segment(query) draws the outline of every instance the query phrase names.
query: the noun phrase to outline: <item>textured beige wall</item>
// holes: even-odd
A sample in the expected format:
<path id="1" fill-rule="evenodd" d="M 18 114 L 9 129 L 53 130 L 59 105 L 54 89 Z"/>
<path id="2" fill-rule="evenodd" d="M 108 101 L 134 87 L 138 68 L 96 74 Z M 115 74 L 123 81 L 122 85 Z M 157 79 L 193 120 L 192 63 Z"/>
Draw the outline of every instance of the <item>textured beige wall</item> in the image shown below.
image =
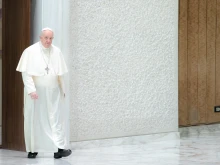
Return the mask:
<path id="1" fill-rule="evenodd" d="M 71 141 L 78 141 L 118 137 L 178 131 L 178 78 L 177 74 L 178 66 L 178 45 L 178 0 L 134 0 L 130 1 L 118 0 L 72 0 L 70 3 L 70 33 L 69 37 L 70 43 L 70 53 L 69 57 L 70 71 L 71 127 Z"/>
<path id="2" fill-rule="evenodd" d="M 39 9 L 34 10 L 37 17 L 35 29 L 36 30 L 47 22 L 49 27 L 56 28 L 61 25 L 63 28 L 57 29 L 55 39 L 64 52 L 65 57 L 69 66 L 69 86 L 70 88 L 68 96 L 70 100 L 70 128 L 71 141 L 78 141 L 118 137 L 178 131 L 178 78 L 177 74 L 178 66 L 178 0 L 134 0 L 130 1 L 118 0 L 70 0 L 68 5 L 60 5 L 51 1 L 41 1 L 43 2 Z M 60 7 L 68 16 L 61 18 L 55 8 Z M 67 32 L 68 35 L 59 36 L 63 31 Z M 42 2 L 35 0 L 37 6 Z M 50 13 L 55 16 L 51 20 Z M 45 17 L 38 17 L 40 13 Z"/>

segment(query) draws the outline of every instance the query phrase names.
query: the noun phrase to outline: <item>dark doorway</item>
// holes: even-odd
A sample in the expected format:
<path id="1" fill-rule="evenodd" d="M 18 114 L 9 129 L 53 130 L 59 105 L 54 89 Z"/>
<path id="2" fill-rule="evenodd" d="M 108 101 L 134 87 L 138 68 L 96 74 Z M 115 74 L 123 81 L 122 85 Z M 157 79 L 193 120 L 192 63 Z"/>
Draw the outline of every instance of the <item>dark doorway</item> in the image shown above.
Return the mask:
<path id="1" fill-rule="evenodd" d="M 14 150 L 24 151 L 25 149 L 24 137 L 23 120 L 23 85 L 21 75 L 19 72 L 16 72 L 16 67 L 20 58 L 21 54 L 25 48 L 30 45 L 30 18 L 31 0 L 18 0 L 20 1 L 12 0 L 3 0 L 2 4 L 3 20 L 2 28 L 3 32 L 2 47 L 3 51 L 2 52 L 2 108 L 2 148 Z"/>

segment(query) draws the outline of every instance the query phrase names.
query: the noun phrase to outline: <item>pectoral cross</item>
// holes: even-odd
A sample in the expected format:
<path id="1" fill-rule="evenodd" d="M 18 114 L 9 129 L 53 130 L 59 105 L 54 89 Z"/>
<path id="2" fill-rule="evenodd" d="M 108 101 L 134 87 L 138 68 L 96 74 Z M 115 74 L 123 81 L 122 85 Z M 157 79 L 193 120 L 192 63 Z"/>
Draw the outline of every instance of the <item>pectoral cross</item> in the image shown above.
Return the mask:
<path id="1" fill-rule="evenodd" d="M 44 69 L 47 71 L 47 75 L 50 69 L 49 70 L 48 66 Z"/>

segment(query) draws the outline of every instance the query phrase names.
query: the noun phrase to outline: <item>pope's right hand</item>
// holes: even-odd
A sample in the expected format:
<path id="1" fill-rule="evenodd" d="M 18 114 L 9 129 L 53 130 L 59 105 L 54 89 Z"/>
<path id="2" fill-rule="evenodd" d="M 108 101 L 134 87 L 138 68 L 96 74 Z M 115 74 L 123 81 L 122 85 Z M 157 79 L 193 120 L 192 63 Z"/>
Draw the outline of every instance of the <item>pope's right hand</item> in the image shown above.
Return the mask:
<path id="1" fill-rule="evenodd" d="M 38 96 L 36 92 L 33 92 L 29 94 L 32 100 L 33 99 L 38 99 Z"/>

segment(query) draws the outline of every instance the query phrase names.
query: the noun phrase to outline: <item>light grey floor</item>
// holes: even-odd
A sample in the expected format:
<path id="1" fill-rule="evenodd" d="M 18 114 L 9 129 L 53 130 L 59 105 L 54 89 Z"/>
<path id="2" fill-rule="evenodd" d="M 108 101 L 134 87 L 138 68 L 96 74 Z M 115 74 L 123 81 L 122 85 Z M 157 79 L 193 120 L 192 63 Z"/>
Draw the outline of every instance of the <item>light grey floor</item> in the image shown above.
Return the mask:
<path id="1" fill-rule="evenodd" d="M 40 153 L 36 159 L 32 160 L 26 158 L 27 153 L 6 150 L 0 149 L 0 165 L 220 165 L 220 130 L 208 131 L 202 131 L 197 129 L 197 133 L 191 133 L 185 130 L 182 131 L 182 136 L 180 140 L 173 140 L 169 141 L 157 142 L 141 145 L 129 145 L 100 148 L 78 150 L 74 150 L 71 156 L 67 158 L 63 158 L 58 160 L 53 159 L 53 155 Z"/>

